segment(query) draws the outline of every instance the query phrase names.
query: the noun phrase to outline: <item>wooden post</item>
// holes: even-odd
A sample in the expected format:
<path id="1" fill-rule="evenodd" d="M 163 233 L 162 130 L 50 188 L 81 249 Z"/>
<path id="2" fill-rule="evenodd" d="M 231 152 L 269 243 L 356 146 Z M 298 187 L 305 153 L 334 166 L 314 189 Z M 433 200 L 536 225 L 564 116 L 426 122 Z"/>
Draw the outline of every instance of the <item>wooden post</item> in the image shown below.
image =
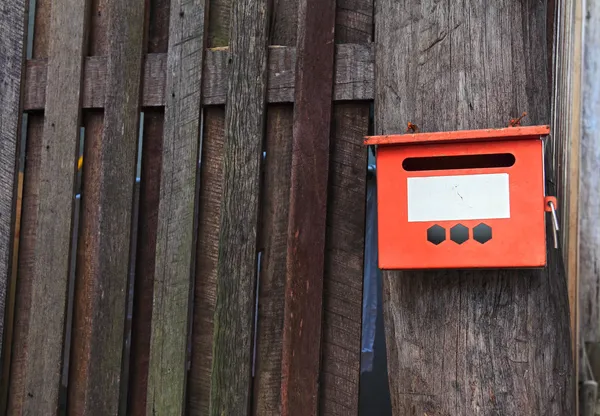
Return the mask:
<path id="1" fill-rule="evenodd" d="M 109 415 L 118 413 L 123 349 L 128 275 L 129 271 L 131 226 L 138 138 L 144 25 L 144 0 L 133 4 L 127 0 L 109 0 L 107 4 L 108 26 L 108 59 L 106 100 L 103 127 L 96 141 L 91 137 L 85 142 L 83 205 L 75 294 L 69 384 L 69 414 L 79 415 L 97 411 Z"/>
<path id="2" fill-rule="evenodd" d="M 321 335 L 327 203 L 327 189 L 328 181 L 333 85 L 334 55 L 335 0 L 300 0 L 299 5 L 295 98 L 291 171 L 291 181 L 287 249 L 286 285 L 283 336 L 282 377 L 282 416 L 318 415 L 319 378 L 321 351 Z"/>
<path id="3" fill-rule="evenodd" d="M 187 367 L 188 325 L 191 282 L 195 204 L 201 106 L 201 84 L 204 50 L 205 0 L 182 1 L 174 0 L 170 2 L 170 10 L 165 115 L 163 129 L 160 188 L 157 225 L 152 316 L 147 385 L 146 414 L 182 414 L 184 407 Z"/>
<path id="4" fill-rule="evenodd" d="M 266 0 L 239 0 L 232 3 L 229 50 L 229 64 L 230 68 L 224 124 L 225 136 L 223 155 L 223 181 L 217 271 L 216 305 L 214 319 L 213 361 L 212 365 L 210 415 L 246 415 L 250 402 L 254 304 L 255 300 L 256 264 L 260 170 L 266 109 L 268 17 Z"/>
<path id="5" fill-rule="evenodd" d="M 384 295 L 389 377 L 394 415 L 452 414 L 467 415 L 495 413 L 506 415 L 540 414 L 559 415 L 573 414 L 572 363 L 569 330 L 569 309 L 565 276 L 559 251 L 548 248 L 548 266 L 543 270 L 512 271 L 508 270 L 471 271 L 384 272 Z M 404 2 L 384 0 L 376 2 L 376 67 L 375 134 L 403 133 L 408 122 L 416 123 L 424 131 L 436 131 L 507 126 L 509 119 L 527 110 L 528 124 L 549 123 L 546 46 L 546 2 L 523 2 L 508 0 L 490 2 L 462 1 L 451 3 L 411 0 Z M 547 192 L 553 195 L 552 177 L 548 177 Z"/>

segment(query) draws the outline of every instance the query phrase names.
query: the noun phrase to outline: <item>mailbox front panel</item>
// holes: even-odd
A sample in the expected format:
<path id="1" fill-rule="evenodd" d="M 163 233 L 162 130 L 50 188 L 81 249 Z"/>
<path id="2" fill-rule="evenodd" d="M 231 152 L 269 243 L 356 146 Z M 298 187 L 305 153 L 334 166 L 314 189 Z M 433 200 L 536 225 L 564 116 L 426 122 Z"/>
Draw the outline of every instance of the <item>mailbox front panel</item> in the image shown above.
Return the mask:
<path id="1" fill-rule="evenodd" d="M 546 262 L 546 256 L 542 141 L 529 139 L 493 142 L 401 145 L 397 146 L 380 146 L 377 153 L 379 260 L 381 269 L 493 268 L 516 267 L 543 267 Z"/>

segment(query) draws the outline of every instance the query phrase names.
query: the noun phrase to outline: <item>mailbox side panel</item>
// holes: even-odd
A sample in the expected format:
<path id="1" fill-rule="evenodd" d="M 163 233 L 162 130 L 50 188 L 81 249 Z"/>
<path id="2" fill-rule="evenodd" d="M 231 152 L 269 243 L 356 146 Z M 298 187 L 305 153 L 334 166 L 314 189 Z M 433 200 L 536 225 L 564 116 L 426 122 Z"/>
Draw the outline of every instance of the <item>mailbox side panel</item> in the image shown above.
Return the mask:
<path id="1" fill-rule="evenodd" d="M 543 267 L 546 260 L 542 141 L 538 140 L 521 140 L 517 141 L 403 146 L 383 146 L 378 149 L 377 163 L 380 267 L 384 269 L 405 269 Z M 456 161 L 450 156 L 503 155 L 483 160 L 498 160 L 503 163 L 482 166 L 480 158 L 474 158 L 476 167 L 471 167 L 469 158 L 464 166 L 450 166 Z M 506 155 L 514 156 L 512 164 L 506 167 Z M 407 159 L 414 164 L 408 169 L 403 166 Z M 444 157 L 447 159 L 428 159 L 434 157 Z M 441 169 L 443 165 L 451 169 Z"/>

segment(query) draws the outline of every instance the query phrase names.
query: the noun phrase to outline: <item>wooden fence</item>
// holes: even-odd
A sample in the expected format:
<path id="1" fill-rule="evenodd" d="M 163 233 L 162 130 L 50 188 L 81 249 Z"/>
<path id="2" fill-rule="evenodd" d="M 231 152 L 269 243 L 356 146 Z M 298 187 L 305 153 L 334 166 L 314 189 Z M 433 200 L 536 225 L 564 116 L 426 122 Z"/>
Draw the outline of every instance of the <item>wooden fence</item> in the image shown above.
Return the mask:
<path id="1" fill-rule="evenodd" d="M 0 102 L 0 277 L 10 276 L 12 252 L 18 253 L 13 284 L 1 281 L 7 296 L 3 377 L 8 415 L 53 415 L 64 405 L 68 415 L 172 415 L 342 415 L 358 413 L 367 150 L 362 144 L 363 135 L 401 132 L 410 120 L 426 131 L 504 126 L 512 116 L 528 110 L 530 123 L 550 122 L 545 2 L 506 0 L 461 2 L 368 0 L 14 0 L 1 4 L 2 56 L 0 63 L 5 90 Z M 570 414 L 573 405 L 567 291 L 559 255 L 551 250 L 547 270 L 385 274 L 384 293 L 392 406 L 396 415 Z M 22 208 L 17 209 L 16 189 L 22 112 L 26 113 Z M 17 248 L 11 239 L 15 222 L 20 228 Z M 35 21 L 33 33 L 25 34 L 27 17 Z M 81 154 L 84 160 L 81 179 L 76 166 Z M 141 167 L 136 164 L 141 135 Z"/>

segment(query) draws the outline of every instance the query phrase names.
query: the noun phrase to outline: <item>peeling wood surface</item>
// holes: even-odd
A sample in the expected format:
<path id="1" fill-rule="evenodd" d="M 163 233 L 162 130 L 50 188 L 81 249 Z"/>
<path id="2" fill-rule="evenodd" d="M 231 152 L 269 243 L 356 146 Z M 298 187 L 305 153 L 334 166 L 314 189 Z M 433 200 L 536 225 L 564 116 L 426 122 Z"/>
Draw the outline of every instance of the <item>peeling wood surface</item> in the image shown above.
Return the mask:
<path id="1" fill-rule="evenodd" d="M 384 272 L 384 300 L 389 378 L 394 415 L 450 414 L 455 415 L 498 414 L 507 415 L 537 414 L 554 415 L 574 414 L 574 404 L 567 290 L 564 269 L 559 251 L 548 249 L 548 267 L 541 271 L 470 271 Z M 549 114 L 545 38 L 546 2 L 521 2 L 506 0 L 490 3 L 464 2 L 453 4 L 435 2 L 382 0 L 376 3 L 376 68 L 375 135 L 403 132 L 408 121 L 415 123 L 425 132 L 505 126 L 510 118 L 524 111 L 528 112 L 527 124 L 548 123 Z M 547 184 L 548 194 L 555 192 L 550 178 Z"/>
<path id="2" fill-rule="evenodd" d="M 342 44 L 336 46 L 336 65 L 334 95 L 334 101 L 363 100 L 372 100 L 374 95 L 374 53 L 372 44 Z M 277 47 L 273 46 L 269 48 L 267 102 L 272 103 L 294 102 L 294 88 L 296 57 L 295 47 Z M 225 103 L 229 70 L 228 64 L 229 54 L 227 49 L 210 49 L 206 51 L 205 70 L 203 77 L 203 105 L 221 105 Z M 166 53 L 147 54 L 143 79 L 142 106 L 147 107 L 156 107 L 165 105 Z M 104 98 L 106 86 L 106 58 L 100 56 L 86 57 L 83 90 L 83 108 L 103 108 Z M 26 82 L 24 96 L 24 110 L 29 111 L 43 109 L 46 98 L 45 84 L 47 65 L 45 60 L 28 60 L 26 68 Z"/>

